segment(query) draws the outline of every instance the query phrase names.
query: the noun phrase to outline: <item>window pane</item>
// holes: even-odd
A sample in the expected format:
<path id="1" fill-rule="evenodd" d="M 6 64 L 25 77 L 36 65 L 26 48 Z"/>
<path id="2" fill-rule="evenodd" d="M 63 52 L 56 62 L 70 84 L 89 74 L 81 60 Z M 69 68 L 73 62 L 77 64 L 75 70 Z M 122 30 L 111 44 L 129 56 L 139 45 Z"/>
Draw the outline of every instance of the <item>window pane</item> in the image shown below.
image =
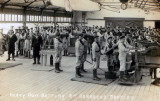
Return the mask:
<path id="1" fill-rule="evenodd" d="M 27 21 L 29 21 L 29 15 L 27 15 L 26 20 Z"/>
<path id="2" fill-rule="evenodd" d="M 67 19 L 70 21 L 68 22 L 71 22 L 71 18 Z"/>
<path id="3" fill-rule="evenodd" d="M 5 19 L 4 18 L 4 14 L 0 15 L 2 16 L 1 20 L 4 21 Z"/>
<path id="4" fill-rule="evenodd" d="M 36 21 L 38 21 L 38 16 L 36 16 Z"/>
<path id="5" fill-rule="evenodd" d="M 2 18 L 2 14 L 0 14 L 0 22 Z"/>
<path id="6" fill-rule="evenodd" d="M 12 17 L 12 21 L 15 21 L 15 15 L 13 13 Z"/>
<path id="7" fill-rule="evenodd" d="M 39 17 L 39 21 L 42 21 L 42 17 L 40 15 Z"/>
<path id="8" fill-rule="evenodd" d="M 51 21 L 53 21 L 53 17 L 51 17 Z"/>
<path id="9" fill-rule="evenodd" d="M 8 21 L 11 21 L 11 14 L 8 14 Z"/>
<path id="10" fill-rule="evenodd" d="M 67 20 L 65 16 L 64 18 L 64 22 L 67 22 Z"/>
<path id="11" fill-rule="evenodd" d="M 35 15 L 34 18 L 35 16 L 35 21 L 37 21 L 37 17 Z"/>
<path id="12" fill-rule="evenodd" d="M 8 14 L 5 14 L 5 21 L 8 21 Z"/>
<path id="13" fill-rule="evenodd" d="M 50 16 L 48 16 L 47 19 L 48 22 L 50 22 Z"/>
<path id="14" fill-rule="evenodd" d="M 31 21 L 34 21 L 34 16 L 31 16 Z"/>
<path id="15" fill-rule="evenodd" d="M 18 21 L 22 21 L 22 15 L 18 15 Z"/>
<path id="16" fill-rule="evenodd" d="M 62 16 L 61 18 L 61 22 L 65 21 L 64 20 Z"/>
<path id="17" fill-rule="evenodd" d="M 59 17 L 57 17 L 57 22 L 60 22 L 61 20 L 61 18 Z"/>

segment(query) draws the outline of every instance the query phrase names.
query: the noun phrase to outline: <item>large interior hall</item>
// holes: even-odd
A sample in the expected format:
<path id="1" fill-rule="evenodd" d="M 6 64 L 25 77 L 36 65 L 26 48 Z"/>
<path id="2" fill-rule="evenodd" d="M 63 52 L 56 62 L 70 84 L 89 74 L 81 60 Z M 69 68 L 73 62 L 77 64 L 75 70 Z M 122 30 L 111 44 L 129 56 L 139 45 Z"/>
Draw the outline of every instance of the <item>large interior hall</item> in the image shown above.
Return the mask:
<path id="1" fill-rule="evenodd" d="M 159 101 L 160 97 L 160 0 L 0 0 L 0 101 Z"/>

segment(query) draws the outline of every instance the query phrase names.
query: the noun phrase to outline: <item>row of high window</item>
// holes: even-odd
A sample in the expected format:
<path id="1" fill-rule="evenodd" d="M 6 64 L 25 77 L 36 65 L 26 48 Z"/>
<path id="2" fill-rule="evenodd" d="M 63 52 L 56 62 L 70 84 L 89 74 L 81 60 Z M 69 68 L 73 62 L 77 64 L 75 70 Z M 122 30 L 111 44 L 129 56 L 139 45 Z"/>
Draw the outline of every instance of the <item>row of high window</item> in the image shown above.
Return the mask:
<path id="1" fill-rule="evenodd" d="M 71 18 L 67 17 L 60 17 L 46 16 L 39 16 L 27 15 L 27 21 L 32 21 L 30 22 L 34 21 L 45 22 L 55 22 L 53 21 L 60 22 L 71 22 Z"/>
<path id="2" fill-rule="evenodd" d="M 22 15 L 8 14 L 0 14 L 0 21 L 23 21 L 23 16 Z"/>
<path id="3" fill-rule="evenodd" d="M 41 16 L 31 15 L 27 15 L 26 17 L 26 21 L 29 22 L 55 22 L 53 21 L 60 22 L 71 22 L 71 18 L 67 17 L 60 17 L 46 16 Z M 23 15 L 9 14 L 0 14 L 0 21 L 10 21 L 8 22 L 17 21 L 23 21 Z"/>

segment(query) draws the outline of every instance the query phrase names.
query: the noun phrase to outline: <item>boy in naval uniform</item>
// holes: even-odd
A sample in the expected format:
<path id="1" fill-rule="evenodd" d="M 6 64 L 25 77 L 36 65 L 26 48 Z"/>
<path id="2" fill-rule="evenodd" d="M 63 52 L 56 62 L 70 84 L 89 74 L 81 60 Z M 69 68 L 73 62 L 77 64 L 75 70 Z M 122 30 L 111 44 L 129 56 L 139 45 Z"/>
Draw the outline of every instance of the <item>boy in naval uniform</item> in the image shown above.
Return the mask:
<path id="1" fill-rule="evenodd" d="M 127 79 L 125 75 L 126 65 L 127 52 L 128 54 L 129 52 L 129 48 L 127 48 L 124 42 L 125 42 L 125 38 L 126 37 L 122 36 L 121 35 L 120 40 L 118 44 L 119 58 L 118 56 L 120 63 L 120 71 L 119 69 L 120 73 L 120 77 L 119 77 L 121 81 L 126 80 Z"/>
<path id="2" fill-rule="evenodd" d="M 84 49 L 82 58 L 83 58 L 82 64 L 81 67 L 81 71 L 83 72 L 87 72 L 84 68 L 84 62 L 86 61 L 87 55 L 88 43 L 86 39 L 87 39 L 87 37 L 84 32 L 83 35 L 82 41 L 84 45 Z"/>
<path id="3" fill-rule="evenodd" d="M 63 47 L 63 43 L 61 37 L 60 38 L 60 34 L 58 31 L 56 34 L 56 38 L 54 40 L 55 56 L 55 72 L 58 73 L 62 72 L 63 70 L 60 69 L 62 56 Z"/>
<path id="4" fill-rule="evenodd" d="M 25 49 L 25 56 L 30 58 L 31 45 L 31 39 L 29 35 L 28 35 L 24 43 Z"/>
<path id="5" fill-rule="evenodd" d="M 17 41 L 15 43 L 15 56 L 18 57 L 19 45 L 20 36 L 19 29 L 15 29 L 15 34 L 17 38 Z"/>
<path id="6" fill-rule="evenodd" d="M 93 65 L 93 69 L 94 67 L 93 72 L 93 80 L 97 80 L 97 81 L 101 80 L 97 75 L 97 69 L 98 69 L 100 65 L 100 61 L 101 49 L 100 45 L 98 41 L 98 37 L 96 34 L 94 37 L 94 41 L 92 45 L 92 51 Z"/>
<path id="7" fill-rule="evenodd" d="M 113 53 L 114 45 L 112 41 L 112 37 L 111 36 L 109 37 L 108 38 L 106 42 L 106 44 L 104 50 L 106 56 L 107 62 L 107 67 L 108 71 L 110 71 L 114 69 L 110 67 L 113 67 Z"/>
<path id="8" fill-rule="evenodd" d="M 76 77 L 78 77 L 79 78 L 84 76 L 82 74 L 81 76 L 80 70 L 83 63 L 83 58 L 84 48 L 84 44 L 82 40 L 82 38 L 83 34 L 80 34 L 78 39 L 76 40 L 75 47 L 76 63 Z"/>

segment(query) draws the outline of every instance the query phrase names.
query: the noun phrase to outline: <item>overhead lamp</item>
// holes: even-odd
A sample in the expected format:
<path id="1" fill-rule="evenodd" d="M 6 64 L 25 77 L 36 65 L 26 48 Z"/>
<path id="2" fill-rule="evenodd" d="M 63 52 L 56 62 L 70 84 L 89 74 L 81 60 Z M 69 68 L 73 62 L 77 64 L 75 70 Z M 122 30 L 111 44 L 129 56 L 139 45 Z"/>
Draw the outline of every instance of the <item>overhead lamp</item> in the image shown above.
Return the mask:
<path id="1" fill-rule="evenodd" d="M 121 9 L 126 10 L 127 8 L 127 6 L 128 0 L 121 0 L 119 1 L 123 4 L 121 4 Z"/>

